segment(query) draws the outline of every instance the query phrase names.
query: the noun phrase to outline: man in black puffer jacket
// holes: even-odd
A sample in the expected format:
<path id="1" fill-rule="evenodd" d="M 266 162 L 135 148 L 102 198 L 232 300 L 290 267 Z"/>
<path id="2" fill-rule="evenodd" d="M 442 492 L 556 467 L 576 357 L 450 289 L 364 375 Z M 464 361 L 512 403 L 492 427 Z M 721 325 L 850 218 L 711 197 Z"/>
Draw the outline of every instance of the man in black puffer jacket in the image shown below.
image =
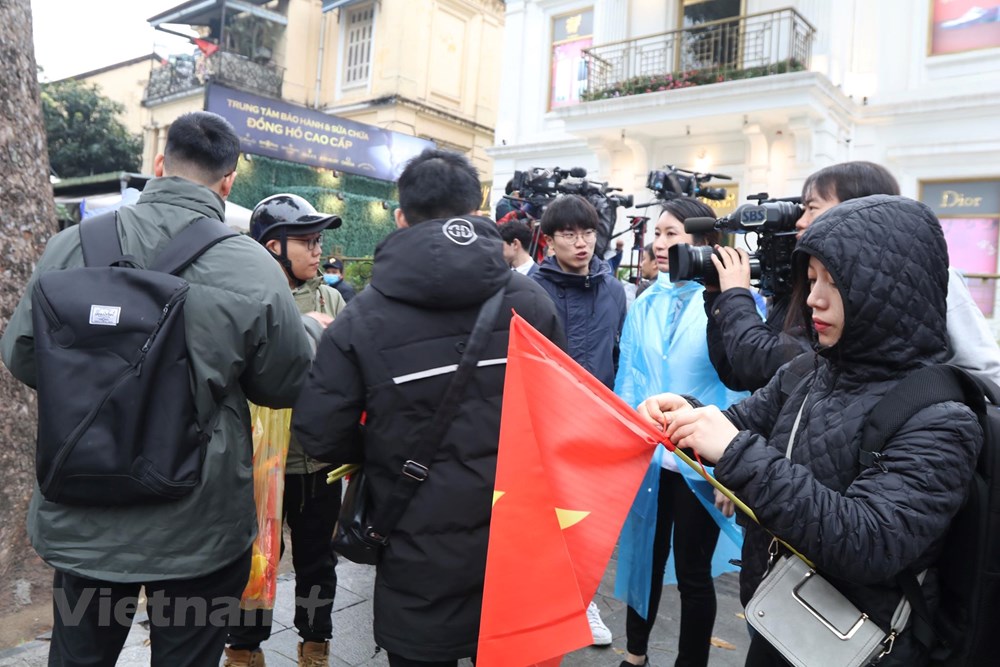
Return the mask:
<path id="1" fill-rule="evenodd" d="M 906 375 L 925 365 L 941 362 L 946 354 L 947 249 L 939 223 L 925 205 L 900 197 L 878 195 L 845 202 L 827 212 L 801 236 L 795 253 L 796 283 L 804 282 L 804 263 L 810 262 L 810 283 L 827 284 L 828 294 L 838 294 L 842 309 L 839 325 L 813 289 L 809 298 L 820 347 L 813 369 L 785 398 L 782 376 L 795 370 L 786 365 L 765 388 L 722 413 L 710 406 L 691 411 L 681 398 L 667 393 L 649 400 L 642 408 L 660 419 L 659 410 L 674 410 L 667 433 L 678 446 L 690 446 L 717 463 L 715 476 L 753 509 L 762 526 L 746 525 L 740 598 L 746 604 L 764 576 L 772 533 L 808 557 L 823 576 L 886 631 L 903 593 L 894 581 L 902 571 L 928 572 L 923 584 L 927 600 L 936 600 L 938 574 L 935 565 L 951 520 L 964 502 L 984 433 L 970 408 L 951 401 L 933 405 L 912 416 L 883 447 L 879 467 L 862 467 L 858 460 L 862 427 L 879 400 Z M 880 665 L 923 665 L 928 660 L 907 627 Z M 768 658 L 766 644 L 754 638 L 747 665 L 781 664 Z M 825 268 L 814 275 L 813 259 Z"/>
<path id="2" fill-rule="evenodd" d="M 427 150 L 408 165 L 399 179 L 400 209 L 396 211 L 397 229 L 376 248 L 372 281 L 323 335 L 311 373 L 294 412 L 293 429 L 309 455 L 329 462 L 364 462 L 375 508 L 386 501 L 419 434 L 429 424 L 453 375 L 482 302 L 503 287 L 506 295 L 490 341 L 464 393 L 465 397 L 421 484 L 391 535 L 376 574 L 374 605 L 374 640 L 388 652 L 390 665 L 451 662 L 476 652 L 494 482 L 509 326 L 512 309 L 548 337 L 564 347 L 564 336 L 552 301 L 537 284 L 505 265 L 501 238 L 493 221 L 468 214 L 478 207 L 481 196 L 477 172 L 463 157 L 449 152 Z M 358 425 L 364 411 L 367 415 L 364 430 Z"/>

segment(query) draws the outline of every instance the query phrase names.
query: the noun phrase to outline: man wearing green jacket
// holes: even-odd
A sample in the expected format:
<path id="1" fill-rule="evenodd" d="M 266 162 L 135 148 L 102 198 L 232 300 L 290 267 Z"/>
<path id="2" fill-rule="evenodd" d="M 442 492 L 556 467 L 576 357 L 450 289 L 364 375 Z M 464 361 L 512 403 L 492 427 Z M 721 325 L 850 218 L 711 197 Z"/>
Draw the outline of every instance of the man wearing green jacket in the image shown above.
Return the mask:
<path id="1" fill-rule="evenodd" d="M 289 529 L 295 578 L 295 606 L 294 623 L 301 639 L 298 648 L 299 667 L 325 667 L 329 665 L 329 641 L 332 635 L 332 608 L 336 590 L 336 557 L 330 546 L 341 505 L 342 483 L 326 484 L 326 476 L 335 466 L 312 459 L 306 453 L 292 435 L 286 459 L 282 516 Z M 323 330 L 347 305 L 339 292 L 324 283 L 319 274 L 323 230 L 340 227 L 340 216 L 319 213 L 308 201 L 295 194 L 277 194 L 260 201 L 251 214 L 250 235 L 266 249 L 283 270 L 289 287 L 311 338 L 318 342 Z M 230 630 L 224 667 L 265 667 L 265 659 L 259 645 L 271 636 L 271 613 L 256 612 L 244 615 Z"/>
<path id="2" fill-rule="evenodd" d="M 113 665 L 128 634 L 140 587 L 145 586 L 151 629 L 152 665 L 217 665 L 223 650 L 229 618 L 247 582 L 256 527 L 251 464 L 252 448 L 247 400 L 276 408 L 292 406 L 311 358 L 307 336 L 281 270 L 259 245 L 248 237 L 232 237 L 214 245 L 180 274 L 190 285 L 184 312 L 193 396 L 199 423 L 209 423 L 211 436 L 205 448 L 200 482 L 189 495 L 172 502 L 137 506 L 70 506 L 44 500 L 36 486 L 29 508 L 28 534 L 37 553 L 56 570 L 53 589 L 55 612 L 50 665 Z M 233 184 L 240 143 L 231 125 L 215 113 L 195 112 L 178 117 L 169 128 L 165 152 L 155 158 L 154 175 L 136 204 L 119 209 L 117 226 L 123 254 L 133 256 L 139 266 L 148 266 L 169 241 L 194 221 L 206 217 L 224 221 L 224 200 Z M 3 361 L 19 380 L 33 387 L 37 383 L 30 293 L 40 274 L 83 266 L 79 229 L 74 226 L 52 237 L 0 341 Z"/>

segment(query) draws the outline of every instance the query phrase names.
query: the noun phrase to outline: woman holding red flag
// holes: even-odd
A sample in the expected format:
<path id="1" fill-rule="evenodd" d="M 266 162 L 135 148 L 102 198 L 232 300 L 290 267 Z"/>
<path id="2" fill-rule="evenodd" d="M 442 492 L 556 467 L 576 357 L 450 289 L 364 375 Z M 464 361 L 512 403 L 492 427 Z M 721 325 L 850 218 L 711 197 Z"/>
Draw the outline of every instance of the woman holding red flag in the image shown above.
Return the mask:
<path id="1" fill-rule="evenodd" d="M 799 308 L 809 307 L 815 347 L 812 368 L 799 382 L 786 382 L 798 364 L 786 365 L 763 389 L 723 412 L 671 393 L 647 398 L 638 411 L 666 428 L 666 437 L 677 446 L 695 449 L 705 460 L 716 461 L 715 476 L 752 509 L 761 525 L 746 525 L 741 577 L 741 600 L 746 605 L 766 573 L 772 534 L 813 562 L 819 573 L 887 633 L 903 596 L 898 575 L 927 571 L 922 583 L 925 598 L 935 602 L 939 578 L 936 565 L 950 522 L 964 502 L 984 433 L 970 408 L 955 402 L 936 403 L 919 411 L 885 442 L 874 466 L 859 456 L 862 427 L 881 398 L 907 376 L 925 366 L 941 362 L 947 354 L 946 305 L 949 256 L 940 224 L 926 205 L 900 197 L 879 195 L 843 202 L 822 215 L 800 236 L 793 261 Z M 916 640 L 910 624 L 904 627 L 879 665 L 924 665 L 929 652 Z M 786 665 L 778 651 L 757 634 L 752 640 L 746 665 Z"/>

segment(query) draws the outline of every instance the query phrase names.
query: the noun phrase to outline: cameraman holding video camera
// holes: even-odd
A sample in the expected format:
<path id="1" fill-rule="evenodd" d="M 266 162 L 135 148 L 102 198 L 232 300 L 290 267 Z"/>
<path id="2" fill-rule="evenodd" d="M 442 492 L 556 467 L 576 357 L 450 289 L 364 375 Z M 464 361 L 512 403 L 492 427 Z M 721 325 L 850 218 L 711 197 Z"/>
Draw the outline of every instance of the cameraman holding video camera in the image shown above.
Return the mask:
<path id="1" fill-rule="evenodd" d="M 776 293 L 769 301 L 766 321 L 761 320 L 750 291 L 750 262 L 745 250 L 727 247 L 717 247 L 712 259 L 719 276 L 719 287 L 706 286 L 705 301 L 710 358 L 723 382 L 733 390 L 756 390 L 764 386 L 780 367 L 800 354 L 811 349 L 810 323 L 803 321 L 799 313 L 788 313 L 791 292 Z M 833 204 L 874 194 L 899 195 L 899 187 L 892 175 L 881 166 L 868 162 L 850 162 L 826 168 L 809 176 L 803 186 L 802 197 L 805 210 L 794 224 L 800 234 L 823 209 L 817 212 L 817 203 L 827 201 L 827 197 L 836 197 Z"/>
<path id="2" fill-rule="evenodd" d="M 766 321 L 760 319 L 750 290 L 751 268 L 748 254 L 740 249 L 719 246 L 711 258 L 719 277 L 719 287 L 706 286 L 704 295 L 708 324 L 707 330 L 710 358 L 723 382 L 733 390 L 756 390 L 765 385 L 780 367 L 803 352 L 811 350 L 811 323 L 802 319 L 802 313 L 788 313 L 790 293 L 776 294 L 769 304 Z M 803 184 L 802 201 L 804 211 L 794 224 L 799 236 L 822 213 L 845 201 L 877 194 L 899 195 L 899 187 L 894 177 L 882 166 L 867 161 L 855 161 L 832 165 L 810 175 Z M 973 301 L 960 275 L 953 268 L 949 273 L 947 326 L 951 351 L 950 362 L 993 382 L 1000 382 L 1000 351 L 981 312 Z"/>

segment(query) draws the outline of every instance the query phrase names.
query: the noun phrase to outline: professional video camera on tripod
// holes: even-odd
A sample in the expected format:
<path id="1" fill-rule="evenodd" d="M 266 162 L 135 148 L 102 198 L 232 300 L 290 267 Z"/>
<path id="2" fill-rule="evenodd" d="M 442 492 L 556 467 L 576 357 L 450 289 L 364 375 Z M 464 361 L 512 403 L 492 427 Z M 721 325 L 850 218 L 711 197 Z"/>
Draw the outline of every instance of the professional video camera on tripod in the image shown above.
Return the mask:
<path id="1" fill-rule="evenodd" d="M 586 179 L 587 170 L 578 166 L 565 171 L 557 167 L 550 169 L 536 168 L 525 171 L 515 171 L 510 190 L 520 195 L 507 194 L 503 197 L 521 208 L 529 218 L 533 233 L 531 247 L 526 250 L 537 260 L 542 259 L 543 246 L 537 220 L 541 218 L 546 206 L 559 196 L 573 194 L 583 196 L 597 211 L 599 221 L 595 255 L 602 258 L 607 249 L 616 220 L 618 207 L 631 208 L 634 201 L 633 196 L 620 194 L 621 188 L 609 187 L 608 183 Z"/>
<path id="2" fill-rule="evenodd" d="M 649 171 L 646 187 L 654 192 L 659 200 L 664 201 L 684 196 L 697 197 L 718 201 L 724 200 L 727 195 L 726 189 L 720 188 L 707 188 L 702 186 L 714 178 L 730 180 L 730 177 L 722 174 L 702 173 L 679 168 L 669 165 L 665 165 L 659 170 Z"/>
<path id="3" fill-rule="evenodd" d="M 655 193 L 656 200 L 636 205 L 635 208 L 647 208 L 680 197 L 698 197 L 718 201 L 724 200 L 728 194 L 724 188 L 708 188 L 703 186 L 714 178 L 730 180 L 729 176 L 721 174 L 701 173 L 675 167 L 671 165 L 664 165 L 661 169 L 648 172 L 646 187 Z M 630 216 L 629 228 L 615 235 L 616 236 L 632 231 L 633 235 L 633 243 L 630 253 L 630 271 L 628 281 L 637 285 L 641 277 L 639 269 L 642 258 L 648 216 Z"/>

